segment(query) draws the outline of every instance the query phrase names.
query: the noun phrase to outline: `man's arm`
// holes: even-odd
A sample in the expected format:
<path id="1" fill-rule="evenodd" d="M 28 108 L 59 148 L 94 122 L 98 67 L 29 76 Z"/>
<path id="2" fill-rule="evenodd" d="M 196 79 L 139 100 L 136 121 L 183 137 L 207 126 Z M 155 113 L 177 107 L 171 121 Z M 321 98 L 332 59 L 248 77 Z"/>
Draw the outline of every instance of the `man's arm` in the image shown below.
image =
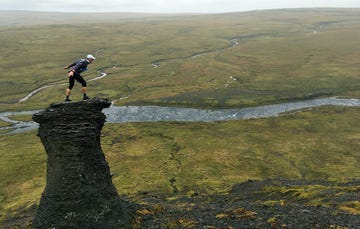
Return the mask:
<path id="1" fill-rule="evenodd" d="M 64 69 L 66 69 L 71 68 L 71 67 L 76 65 L 76 60 L 75 62 L 69 65 L 64 67 Z"/>

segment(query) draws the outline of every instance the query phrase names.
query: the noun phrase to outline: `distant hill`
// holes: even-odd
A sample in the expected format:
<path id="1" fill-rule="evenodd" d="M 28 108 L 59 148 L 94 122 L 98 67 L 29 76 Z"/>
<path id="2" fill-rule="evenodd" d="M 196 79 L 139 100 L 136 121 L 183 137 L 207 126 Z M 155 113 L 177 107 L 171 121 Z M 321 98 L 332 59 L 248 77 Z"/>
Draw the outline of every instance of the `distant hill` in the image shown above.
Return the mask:
<path id="1" fill-rule="evenodd" d="M 208 14 L 184 13 L 172 13 L 168 14 L 152 13 L 140 13 L 118 12 L 91 13 L 57 12 L 33 11 L 28 11 L 0 10 L 0 25 L 9 25 L 13 26 L 20 25 L 37 25 L 60 24 L 65 24 L 74 23 L 78 24 L 89 23 L 117 23 L 123 21 L 134 21 L 138 20 L 142 21 L 151 20 L 163 20 L 166 18 L 170 18 L 188 16 L 212 16 L 217 15 L 221 17 L 225 15 L 230 16 L 241 16 L 259 14 L 259 13 L 263 16 L 268 14 L 273 15 L 276 13 L 282 13 L 280 14 L 289 13 L 289 15 L 296 13 L 306 13 L 308 14 L 329 12 L 332 16 L 339 15 L 344 15 L 345 11 L 348 17 L 351 16 L 356 16 L 360 13 L 360 8 L 308 8 L 304 9 L 298 8 L 300 9 L 285 9 L 263 10 L 257 10 L 245 12 L 214 13 Z"/>
<path id="2" fill-rule="evenodd" d="M 65 24 L 72 23 L 76 22 L 76 24 L 89 23 L 104 23 L 115 22 L 140 19 L 142 20 L 146 19 L 151 20 L 158 19 L 170 16 L 169 14 L 162 14 L 140 13 L 75 13 L 51 12 L 25 11 L 0 11 L 0 25 L 9 25 L 13 26 L 18 25 L 35 25 L 58 24 Z M 181 15 L 179 14 L 171 14 L 174 15 Z"/>

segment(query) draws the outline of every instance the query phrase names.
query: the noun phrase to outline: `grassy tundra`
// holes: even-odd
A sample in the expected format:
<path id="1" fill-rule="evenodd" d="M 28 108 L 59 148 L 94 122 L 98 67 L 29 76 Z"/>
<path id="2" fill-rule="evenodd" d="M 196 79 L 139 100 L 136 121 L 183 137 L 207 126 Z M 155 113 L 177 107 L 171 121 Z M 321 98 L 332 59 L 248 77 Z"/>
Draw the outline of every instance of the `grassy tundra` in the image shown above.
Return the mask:
<path id="1" fill-rule="evenodd" d="M 0 98 L 1 110 L 42 108 L 51 102 L 63 101 L 65 85 L 45 89 L 21 104 L 17 102 L 35 89 L 45 85 L 66 83 L 66 73 L 62 67 L 88 53 L 92 53 L 98 58 L 95 63 L 85 75 L 87 79 L 96 77 L 98 69 L 108 72 L 108 76 L 100 81 L 89 83 L 89 95 L 100 96 L 115 100 L 124 97 L 118 104 L 153 104 L 201 107 L 240 107 L 313 97 L 336 95 L 359 96 L 359 57 L 360 15 L 358 10 L 284 10 L 280 11 L 258 11 L 232 14 L 159 17 L 133 20 L 115 18 L 111 23 L 104 20 L 86 23 L 79 19 L 80 23 L 70 23 L 68 18 L 63 22 L 68 24 L 19 25 L 15 26 L 5 25 L 0 26 L 1 58 Z M 235 40 L 240 44 L 230 49 L 231 40 Z M 160 62 L 160 68 L 154 68 L 151 63 L 156 61 Z M 205 52 L 205 55 L 191 58 L 195 54 Z M 74 95 L 80 91 L 76 87 L 74 91 Z"/>
<path id="2" fill-rule="evenodd" d="M 21 17 L 26 23 L 19 22 L 19 17 L 4 14 L 0 15 L 0 111 L 13 110 L 44 109 L 50 103 L 64 100 L 65 85 L 59 85 L 67 82 L 66 72 L 61 68 L 88 53 L 94 54 L 98 58 L 83 75 L 88 79 L 96 77 L 99 70 L 109 74 L 104 79 L 89 82 L 89 95 L 109 98 L 119 105 L 130 104 L 147 104 L 213 108 L 245 107 L 325 96 L 337 95 L 360 98 L 360 38 L 360 11 L 347 9 L 311 9 L 305 10 L 279 10 L 211 15 L 132 15 L 100 14 L 91 19 L 85 14 L 78 15 L 22 13 Z M 251 179 L 265 180 L 278 178 L 315 180 L 324 179 L 339 182 L 358 178 L 360 174 L 359 165 L 360 131 L 359 108 L 322 107 L 304 112 L 268 119 L 205 123 L 145 123 L 104 125 L 102 146 L 114 176 L 113 181 L 120 194 L 135 196 L 143 192 L 161 192 L 169 195 L 199 193 L 212 193 L 229 190 L 233 185 Z M 0 136 L 0 221 L 16 217 L 25 218 L 32 215 L 45 184 L 46 156 L 35 131 L 20 134 Z M 356 214 L 360 212 L 359 202 L 338 203 L 338 208 Z M 304 204 L 330 206 L 332 201 L 326 202 L 318 196 L 308 195 Z M 22 103 L 17 102 L 31 91 L 46 85 L 55 85 L 39 92 Z M 73 90 L 73 100 L 81 97 L 78 83 Z M 346 188 L 336 187 L 336 195 L 346 195 Z M 307 190 L 300 187 L 296 198 L 306 196 Z M 21 121 L 30 117 L 12 117 Z M 309 189 L 320 191 L 321 187 L 317 186 Z M 0 122 L 1 127 L 9 124 Z M 153 67 L 155 61 L 160 67 Z"/>

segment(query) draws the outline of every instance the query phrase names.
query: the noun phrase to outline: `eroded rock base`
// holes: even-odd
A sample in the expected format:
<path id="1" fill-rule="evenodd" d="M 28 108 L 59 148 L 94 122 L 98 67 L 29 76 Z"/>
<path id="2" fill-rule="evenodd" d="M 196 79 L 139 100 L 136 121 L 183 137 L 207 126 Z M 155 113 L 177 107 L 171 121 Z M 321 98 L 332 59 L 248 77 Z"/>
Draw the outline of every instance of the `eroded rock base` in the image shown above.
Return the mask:
<path id="1" fill-rule="evenodd" d="M 47 166 L 47 182 L 33 224 L 34 228 L 118 228 L 127 225 L 129 221 L 125 210 L 126 203 L 119 198 L 117 191 L 111 180 L 110 170 L 101 148 L 100 141 L 101 130 L 106 118 L 101 110 L 111 105 L 110 101 L 103 99 L 93 99 L 88 101 L 53 104 L 44 111 L 33 115 L 33 120 L 40 124 L 38 135 L 43 143 L 48 157 Z"/>

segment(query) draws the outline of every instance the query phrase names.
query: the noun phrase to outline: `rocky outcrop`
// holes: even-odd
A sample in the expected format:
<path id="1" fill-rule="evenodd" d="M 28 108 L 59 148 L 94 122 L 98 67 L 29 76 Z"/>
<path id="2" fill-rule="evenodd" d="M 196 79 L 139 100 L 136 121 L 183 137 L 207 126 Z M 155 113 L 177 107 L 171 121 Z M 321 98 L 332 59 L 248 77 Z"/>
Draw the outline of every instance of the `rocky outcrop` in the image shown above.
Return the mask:
<path id="1" fill-rule="evenodd" d="M 34 228 L 112 228 L 127 227 L 128 220 L 126 207 L 127 203 L 119 198 L 117 191 L 112 183 L 110 171 L 101 148 L 100 141 L 101 130 L 106 118 L 102 112 L 103 108 L 109 107 L 111 103 L 104 99 L 94 99 L 86 101 L 53 104 L 44 111 L 33 115 L 33 120 L 40 124 L 38 135 L 43 143 L 48 157 L 47 164 L 47 176 L 46 187 L 42 194 L 41 201 L 33 222 Z"/>

